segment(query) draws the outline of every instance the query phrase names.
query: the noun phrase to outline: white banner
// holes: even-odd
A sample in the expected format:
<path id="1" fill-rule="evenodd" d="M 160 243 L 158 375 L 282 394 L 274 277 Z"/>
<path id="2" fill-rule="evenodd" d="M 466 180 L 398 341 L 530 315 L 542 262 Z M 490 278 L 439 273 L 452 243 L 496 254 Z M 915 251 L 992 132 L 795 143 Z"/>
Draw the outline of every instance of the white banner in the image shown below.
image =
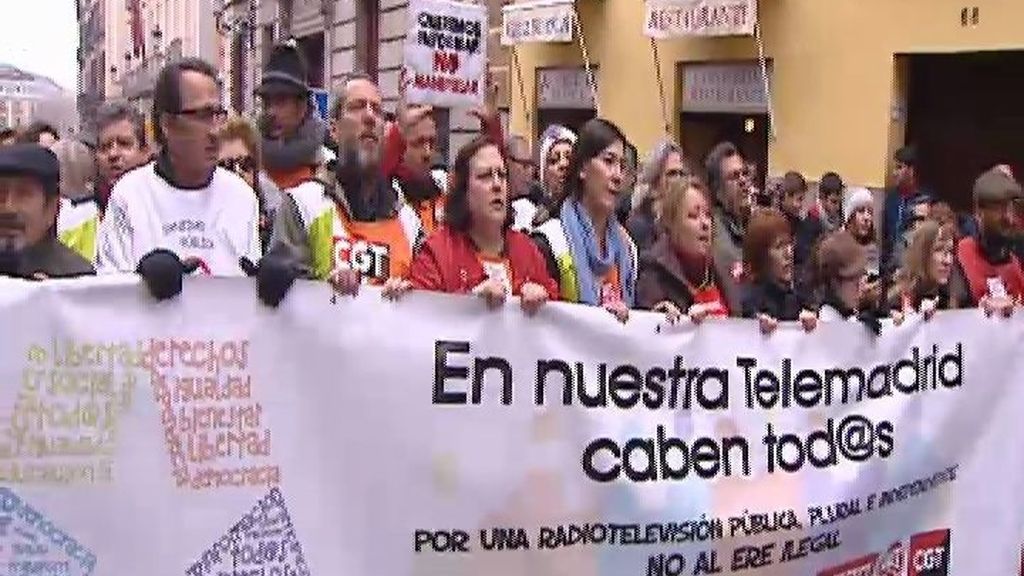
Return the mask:
<path id="1" fill-rule="evenodd" d="M 409 27 L 404 46 L 404 61 L 407 98 L 409 102 L 447 107 L 471 107 L 483 102 L 486 89 L 488 19 L 486 6 L 441 0 L 410 0 L 408 8 Z"/>
<path id="2" fill-rule="evenodd" d="M 757 16 L 757 0 L 645 0 L 644 35 L 654 38 L 670 38 L 692 36 L 722 36 L 753 35 Z"/>
<path id="3" fill-rule="evenodd" d="M 491 313 L 479 299 L 414 293 L 393 304 L 371 289 L 332 304 L 325 284 L 298 283 L 278 311 L 263 308 L 247 279 L 189 279 L 179 300 L 155 304 L 133 278 L 44 283 L 0 282 L 0 574 L 139 576 L 307 575 L 326 576 L 562 576 L 736 574 L 773 575 L 1008 576 L 1019 575 L 1024 528 L 1024 418 L 1021 342 L 1024 318 L 986 319 L 976 310 L 942 314 L 927 324 L 916 317 L 874 339 L 860 324 L 826 324 L 810 335 L 788 324 L 767 338 L 749 321 L 725 320 L 658 330 L 659 316 L 636 312 L 624 327 L 601 309 L 551 303 L 530 319 L 512 302 Z"/>
<path id="4" fill-rule="evenodd" d="M 501 44 L 507 46 L 524 43 L 571 42 L 573 38 L 576 15 L 573 0 L 538 0 L 533 2 L 505 4 L 502 8 L 503 20 Z"/>

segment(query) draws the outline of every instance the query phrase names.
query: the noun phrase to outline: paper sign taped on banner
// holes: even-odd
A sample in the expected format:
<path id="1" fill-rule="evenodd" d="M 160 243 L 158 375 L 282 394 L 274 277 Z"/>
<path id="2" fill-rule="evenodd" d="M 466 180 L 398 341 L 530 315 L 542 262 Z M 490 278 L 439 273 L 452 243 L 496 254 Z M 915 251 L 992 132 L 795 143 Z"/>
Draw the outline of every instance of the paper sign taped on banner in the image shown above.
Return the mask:
<path id="1" fill-rule="evenodd" d="M 668 38 L 692 36 L 748 36 L 754 34 L 754 27 L 757 21 L 757 0 L 645 0 L 644 35 L 654 38 Z"/>
<path id="2" fill-rule="evenodd" d="M 412 0 L 408 6 L 409 29 L 404 46 L 404 69 L 408 102 L 448 107 L 470 107 L 483 103 L 486 87 L 488 20 L 486 6 L 441 0 Z"/>
<path id="3" fill-rule="evenodd" d="M 789 322 L 766 339 L 753 321 L 731 319 L 657 330 L 661 316 L 637 310 L 623 326 L 599 308 L 552 302 L 530 317 L 514 302 L 487 312 L 476 298 L 415 292 L 389 303 L 373 288 L 333 305 L 327 283 L 298 282 L 280 310 L 266 311 L 246 279 L 189 279 L 176 301 L 154 304 L 134 282 L 94 278 L 55 283 L 0 280 L 0 383 L 0 407 L 17 401 L 25 360 L 41 366 L 145 367 L 152 391 L 120 406 L 111 476 L 104 483 L 0 485 L 0 574 L 196 576 L 231 574 L 380 574 L 407 576 L 446 574 L 616 575 L 931 576 L 1016 574 L 1024 528 L 1019 488 L 1024 482 L 1024 453 L 1020 450 L 1024 317 L 988 320 L 977 310 L 942 312 L 927 323 L 913 318 L 876 336 L 855 323 L 822 323 L 811 335 Z M 50 427 L 73 423 L 75 411 L 54 405 L 37 413 Z M 52 391 L 109 398 L 108 389 L 77 380 Z"/>
<path id="4" fill-rule="evenodd" d="M 554 2 L 542 0 L 537 2 L 507 4 L 502 8 L 503 20 L 501 44 L 507 46 L 524 43 L 539 42 L 572 42 L 576 17 L 574 6 L 571 0 L 565 1 L 561 0 Z"/>

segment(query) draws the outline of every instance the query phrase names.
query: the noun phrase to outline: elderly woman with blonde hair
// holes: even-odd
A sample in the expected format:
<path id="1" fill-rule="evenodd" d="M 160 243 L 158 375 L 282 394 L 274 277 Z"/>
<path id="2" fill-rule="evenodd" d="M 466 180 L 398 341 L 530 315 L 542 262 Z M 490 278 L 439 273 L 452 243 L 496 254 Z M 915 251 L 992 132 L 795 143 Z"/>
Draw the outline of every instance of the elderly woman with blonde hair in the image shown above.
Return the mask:
<path id="1" fill-rule="evenodd" d="M 673 141 L 665 139 L 656 145 L 642 166 L 636 189 L 632 197 L 632 211 L 626 223 L 627 229 L 640 250 L 644 250 L 654 244 L 658 233 L 657 221 L 661 203 L 667 189 L 674 183 L 693 173 L 692 167 L 688 163 L 680 146 Z"/>

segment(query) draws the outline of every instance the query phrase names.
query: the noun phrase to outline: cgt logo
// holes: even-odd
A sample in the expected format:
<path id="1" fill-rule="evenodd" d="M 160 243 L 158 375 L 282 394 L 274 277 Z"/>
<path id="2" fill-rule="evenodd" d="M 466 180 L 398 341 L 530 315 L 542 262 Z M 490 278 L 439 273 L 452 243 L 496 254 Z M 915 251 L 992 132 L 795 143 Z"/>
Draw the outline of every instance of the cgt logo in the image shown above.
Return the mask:
<path id="1" fill-rule="evenodd" d="M 350 269 L 359 272 L 362 276 L 377 280 L 386 280 L 390 274 L 390 247 L 385 244 L 378 244 L 359 239 L 353 239 L 342 237 L 334 237 L 334 260 L 336 268 L 345 270 Z"/>
<path id="2" fill-rule="evenodd" d="M 908 576 L 948 576 L 950 530 L 937 530 L 932 532 L 921 533 L 913 536 L 910 541 L 909 565 Z"/>
<path id="3" fill-rule="evenodd" d="M 874 572 L 875 576 L 903 576 L 906 574 L 907 556 L 903 542 L 896 542 L 891 545 L 885 554 L 881 555 L 877 560 Z"/>
<path id="4" fill-rule="evenodd" d="M 879 555 L 874 554 L 862 557 L 831 568 L 821 572 L 817 576 L 873 576 L 874 566 Z"/>

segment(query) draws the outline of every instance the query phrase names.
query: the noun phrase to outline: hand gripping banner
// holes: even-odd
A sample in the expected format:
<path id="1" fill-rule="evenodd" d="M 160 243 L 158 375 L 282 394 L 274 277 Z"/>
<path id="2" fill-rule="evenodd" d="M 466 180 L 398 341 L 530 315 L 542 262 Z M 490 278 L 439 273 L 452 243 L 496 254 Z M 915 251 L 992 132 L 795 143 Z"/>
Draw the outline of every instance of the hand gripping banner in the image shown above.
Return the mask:
<path id="1" fill-rule="evenodd" d="M 277 311 L 260 306 L 248 280 L 192 279 L 177 300 L 155 304 L 133 278 L 43 282 L 0 281 L 0 574 L 151 576 L 262 575 L 505 575 L 561 576 L 737 574 L 778 575 L 1018 575 L 1024 539 L 1021 318 L 987 319 L 977 310 L 943 313 L 929 322 L 914 317 L 876 338 L 857 324 L 824 324 L 811 334 L 787 325 L 764 337 L 753 322 L 729 320 L 659 329 L 660 316 L 636 312 L 625 326 L 600 309 L 551 303 L 530 319 L 512 302 L 492 313 L 479 299 L 414 293 L 393 304 L 371 289 L 332 304 L 326 284 L 299 284 Z"/>

